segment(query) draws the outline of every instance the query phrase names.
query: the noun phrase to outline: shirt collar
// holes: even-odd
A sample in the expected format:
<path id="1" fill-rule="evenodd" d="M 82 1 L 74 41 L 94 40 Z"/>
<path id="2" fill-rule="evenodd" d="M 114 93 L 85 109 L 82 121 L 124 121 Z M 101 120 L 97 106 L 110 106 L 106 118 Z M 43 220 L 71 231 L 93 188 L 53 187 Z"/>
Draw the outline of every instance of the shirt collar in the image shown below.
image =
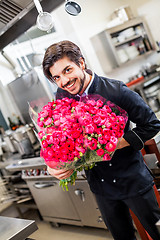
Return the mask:
<path id="1" fill-rule="evenodd" d="M 87 94 L 88 96 L 88 92 L 91 85 L 95 76 L 95 73 L 92 72 L 92 77 L 89 84 L 88 85 L 84 92 L 86 96 Z M 82 93 L 82 95 L 83 95 L 83 94 Z"/>
<path id="2" fill-rule="evenodd" d="M 89 74 L 93 76 L 92 77 L 90 81 L 90 82 L 85 90 L 81 96 L 78 94 L 76 96 L 81 99 L 81 97 L 83 97 L 87 95 L 88 95 L 88 93 L 90 86 L 91 86 L 95 76 L 95 72 L 94 74 L 91 70 L 89 70 Z"/>

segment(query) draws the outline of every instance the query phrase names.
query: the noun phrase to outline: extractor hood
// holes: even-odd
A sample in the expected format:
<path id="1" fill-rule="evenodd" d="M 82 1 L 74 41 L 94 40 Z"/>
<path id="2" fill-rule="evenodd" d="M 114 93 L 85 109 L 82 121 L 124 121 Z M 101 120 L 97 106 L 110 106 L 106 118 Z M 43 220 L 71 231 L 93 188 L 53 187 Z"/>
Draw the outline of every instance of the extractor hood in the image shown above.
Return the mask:
<path id="1" fill-rule="evenodd" d="M 0 50 L 1 50 L 10 43 L 26 31 L 32 26 L 36 24 L 36 21 L 38 14 L 37 10 L 34 4 L 33 0 L 0 0 Z M 40 2 L 44 11 L 49 12 L 53 11 L 54 9 L 64 2 L 64 0 L 42 0 Z"/>

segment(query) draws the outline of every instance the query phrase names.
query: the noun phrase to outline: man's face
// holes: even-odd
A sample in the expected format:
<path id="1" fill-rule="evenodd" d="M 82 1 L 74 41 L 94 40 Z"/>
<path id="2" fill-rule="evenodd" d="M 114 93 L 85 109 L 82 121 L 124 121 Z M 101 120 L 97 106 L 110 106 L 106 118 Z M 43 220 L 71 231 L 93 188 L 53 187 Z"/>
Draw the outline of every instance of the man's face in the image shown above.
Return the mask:
<path id="1" fill-rule="evenodd" d="M 59 88 L 61 88 L 64 90 L 65 90 L 74 95 L 83 93 L 84 89 L 84 85 L 86 77 L 84 69 L 85 69 L 85 64 L 82 58 L 80 61 L 80 66 L 78 66 L 72 61 L 67 57 L 65 57 L 55 62 L 53 66 L 49 69 L 53 79 L 55 81 Z"/>

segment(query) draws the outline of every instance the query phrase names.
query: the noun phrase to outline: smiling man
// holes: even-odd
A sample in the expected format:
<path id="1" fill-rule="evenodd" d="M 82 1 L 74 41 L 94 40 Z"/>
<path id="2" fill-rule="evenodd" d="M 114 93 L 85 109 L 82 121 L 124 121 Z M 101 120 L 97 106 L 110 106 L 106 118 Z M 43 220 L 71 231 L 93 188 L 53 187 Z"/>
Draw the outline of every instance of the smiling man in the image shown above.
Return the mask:
<path id="1" fill-rule="evenodd" d="M 85 67 L 84 60 L 81 58 L 79 61 L 79 67 L 67 57 L 63 57 L 65 58 L 59 60 L 52 66 L 51 66 L 49 70 L 52 76 L 52 79 L 55 81 L 59 88 L 61 88 L 64 90 L 65 90 L 74 95 L 77 94 L 81 95 L 86 88 L 89 83 L 91 79 L 90 75 L 88 74 L 84 71 Z"/>
<path id="2" fill-rule="evenodd" d="M 156 117 L 154 113 L 138 94 L 132 91 L 121 81 L 101 77 L 87 69 L 84 58 L 78 46 L 70 41 L 64 41 L 51 45 L 46 51 L 43 62 L 43 68 L 45 76 L 53 83 L 57 84 L 58 88 L 57 93 L 57 98 L 65 96 L 72 98 L 86 94 L 97 94 L 116 104 L 125 110 L 128 114 L 129 119 L 126 126 L 124 135 L 111 161 L 103 161 L 96 164 L 96 166 L 86 172 L 87 179 L 91 190 L 94 193 L 105 223 L 111 232 L 115 240 L 136 240 L 135 232 L 129 210 L 130 208 L 136 215 L 153 240 L 160 240 L 160 235 L 155 224 L 160 218 L 160 211 L 154 194 L 153 185 L 154 183 L 153 178 L 145 164 L 140 150 L 143 148 L 145 142 L 155 136 L 160 130 L 160 122 Z M 49 173 L 59 179 L 68 178 L 73 172 L 73 170 L 57 170 L 48 168 Z M 130 121 L 135 122 L 135 127 L 130 130 Z"/>

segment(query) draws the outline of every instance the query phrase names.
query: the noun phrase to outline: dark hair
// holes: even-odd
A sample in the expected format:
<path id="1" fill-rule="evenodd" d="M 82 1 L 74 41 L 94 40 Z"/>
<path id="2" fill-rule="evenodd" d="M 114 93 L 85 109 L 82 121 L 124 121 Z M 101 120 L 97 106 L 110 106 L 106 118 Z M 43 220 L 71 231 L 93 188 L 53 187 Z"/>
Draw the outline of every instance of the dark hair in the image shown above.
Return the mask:
<path id="1" fill-rule="evenodd" d="M 54 79 L 53 81 L 52 76 L 49 70 L 54 64 L 57 61 L 61 59 L 66 56 L 67 57 L 77 65 L 80 66 L 80 58 L 81 58 L 85 61 L 80 49 L 77 45 L 70 41 L 61 41 L 59 42 L 54 44 L 47 48 L 46 52 L 45 53 L 42 65 L 43 65 L 43 71 L 45 76 L 52 82 L 54 82 Z"/>

